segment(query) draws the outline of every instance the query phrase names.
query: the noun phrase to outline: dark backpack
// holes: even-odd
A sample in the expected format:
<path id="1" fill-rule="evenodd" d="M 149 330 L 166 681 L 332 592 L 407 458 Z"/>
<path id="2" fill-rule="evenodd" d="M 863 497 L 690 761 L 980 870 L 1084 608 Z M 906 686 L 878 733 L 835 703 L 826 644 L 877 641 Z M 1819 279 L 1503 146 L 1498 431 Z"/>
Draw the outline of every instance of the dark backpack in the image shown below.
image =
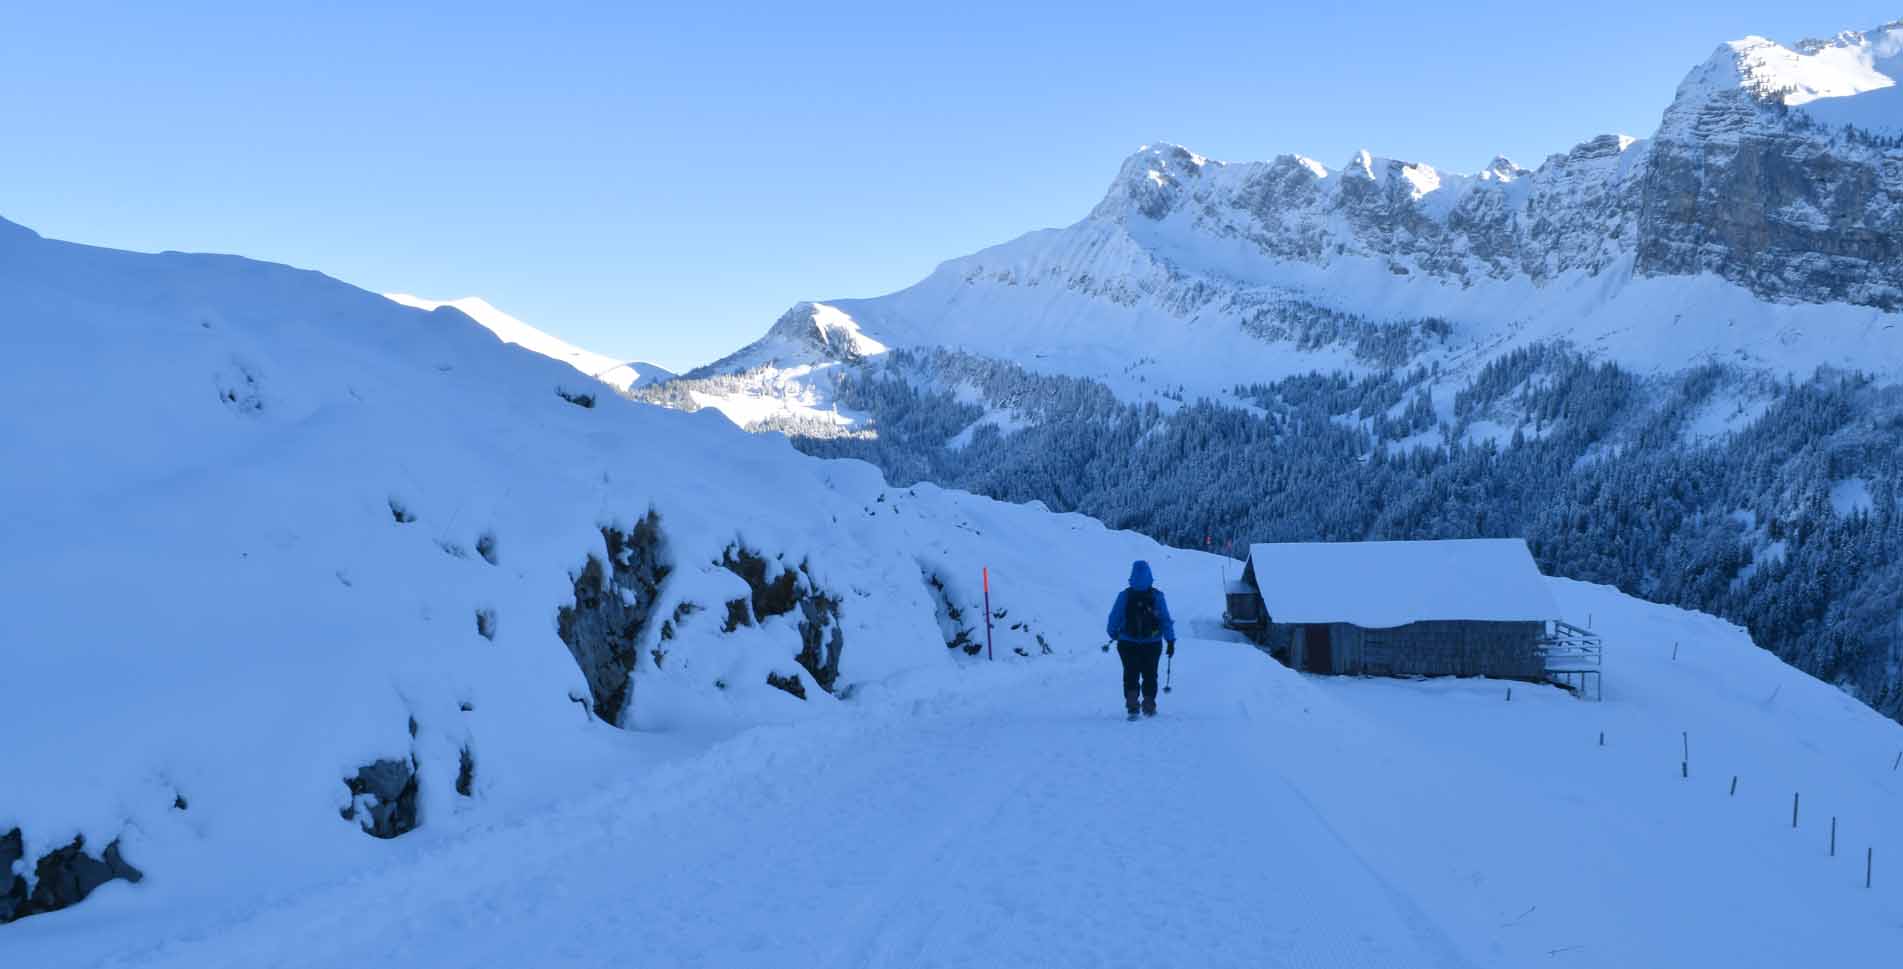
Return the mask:
<path id="1" fill-rule="evenodd" d="M 1131 641 L 1147 641 L 1157 638 L 1161 631 L 1156 605 L 1155 589 L 1130 589 L 1126 597 L 1122 638 Z"/>

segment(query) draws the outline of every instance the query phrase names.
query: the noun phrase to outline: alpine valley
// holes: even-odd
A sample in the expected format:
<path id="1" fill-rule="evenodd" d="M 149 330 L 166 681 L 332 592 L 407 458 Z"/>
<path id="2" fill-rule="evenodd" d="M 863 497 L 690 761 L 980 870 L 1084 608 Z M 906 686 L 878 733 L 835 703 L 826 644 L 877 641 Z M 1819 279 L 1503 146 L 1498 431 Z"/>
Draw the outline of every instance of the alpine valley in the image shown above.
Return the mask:
<path id="1" fill-rule="evenodd" d="M 686 376 L 584 350 L 477 300 L 377 294 L 316 272 L 226 255 L 130 252 L 59 241 L 0 218 L 0 726 L 0 968 L 325 969 L 350 965 L 943 969 L 1299 966 L 1317 969 L 1878 965 L 1903 947 L 1903 653 L 1903 332 L 1903 24 L 1787 47 L 1755 39 L 1727 45 L 1688 77 L 1652 139 L 1599 136 L 1530 170 L 1502 160 L 1469 177 L 1361 154 L 1337 170 L 1297 156 L 1233 166 L 1163 145 L 1131 156 L 1089 217 L 957 260 L 892 296 L 796 305 L 759 341 Z M 1390 629 L 1462 597 L 1466 619 L 1516 597 L 1606 660 L 1592 697 L 1520 678 L 1310 676 L 1277 662 L 1221 618 L 1244 541 L 1526 535 L 1546 575 L 1480 567 L 1385 553 L 1324 590 Z M 1131 723 L 1109 639 L 1130 631 L 1126 583 L 1148 567 L 1163 590 L 1160 711 Z"/>
<path id="2" fill-rule="evenodd" d="M 1474 175 L 1359 152 L 1337 167 L 1294 154 L 1254 163 L 1220 163 L 1173 144 L 1147 145 L 1123 162 L 1103 199 L 1084 219 L 946 262 L 920 283 L 887 296 L 798 304 L 758 341 L 704 368 L 633 393 L 683 409 L 716 408 L 744 427 L 785 433 L 809 454 L 865 458 L 899 486 L 924 481 L 1086 514 L 1174 545 L 1225 549 L 1252 541 L 1526 535 L 1544 569 L 1738 620 L 1761 646 L 1896 718 L 1903 713 L 1903 516 L 1898 513 L 1903 391 L 1903 22 L 1787 45 L 1756 37 L 1724 44 L 1686 76 L 1650 138 L 1599 134 L 1528 169 L 1502 157 Z"/>

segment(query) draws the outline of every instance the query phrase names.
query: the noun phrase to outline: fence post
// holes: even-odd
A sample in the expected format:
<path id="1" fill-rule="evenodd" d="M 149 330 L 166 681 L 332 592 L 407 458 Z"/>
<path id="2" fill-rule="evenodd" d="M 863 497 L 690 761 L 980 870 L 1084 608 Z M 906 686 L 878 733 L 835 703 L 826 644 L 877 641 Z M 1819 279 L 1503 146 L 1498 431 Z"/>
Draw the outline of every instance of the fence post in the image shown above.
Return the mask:
<path id="1" fill-rule="evenodd" d="M 1738 776 L 1734 775 L 1731 781 L 1729 796 L 1735 796 L 1738 780 Z"/>
<path id="2" fill-rule="evenodd" d="M 1866 854 L 1866 889 L 1871 888 L 1871 880 L 1873 864 L 1873 846 L 1867 847 Z"/>
<path id="3" fill-rule="evenodd" d="M 1673 647 L 1672 656 L 1672 660 L 1675 661 L 1678 655 L 1679 643 L 1675 640 Z"/>
<path id="4" fill-rule="evenodd" d="M 1836 835 L 1837 825 L 1837 819 L 1834 815 L 1831 820 L 1829 855 L 1831 857 L 1835 856 Z"/>
<path id="5" fill-rule="evenodd" d="M 1688 778 L 1689 750 L 1688 731 L 1682 731 L 1683 751 L 1683 756 L 1681 764 L 1681 778 Z"/>
<path id="6" fill-rule="evenodd" d="M 1802 792 L 1795 792 L 1793 799 L 1792 826 L 1795 830 L 1798 825 L 1799 798 Z"/>
<path id="7" fill-rule="evenodd" d="M 994 659 L 992 641 L 992 613 L 989 596 L 989 589 L 988 566 L 982 569 L 982 579 L 987 641 L 986 646 L 987 658 L 988 662 Z"/>

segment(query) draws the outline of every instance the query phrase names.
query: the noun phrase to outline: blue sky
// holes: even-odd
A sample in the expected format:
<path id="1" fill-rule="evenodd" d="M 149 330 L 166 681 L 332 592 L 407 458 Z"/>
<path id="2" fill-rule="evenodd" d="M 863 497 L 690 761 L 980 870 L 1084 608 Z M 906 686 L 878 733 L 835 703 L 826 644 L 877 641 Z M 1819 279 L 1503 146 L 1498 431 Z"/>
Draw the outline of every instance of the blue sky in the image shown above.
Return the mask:
<path id="1" fill-rule="evenodd" d="M 0 16 L 0 215 L 54 237 L 125 248 L 232 252 L 314 268 L 365 287 L 444 298 L 473 294 L 590 349 L 682 369 L 752 340 L 795 300 L 875 295 L 913 283 L 941 260 L 1087 213 L 1125 156 L 1145 141 L 1172 140 L 1219 159 L 1254 160 L 1293 150 L 1339 166 L 1356 148 L 1469 172 L 1500 152 L 1526 165 L 1602 131 L 1649 135 L 1679 79 L 1723 40 L 1754 33 L 1785 40 L 1877 25 L 1903 9 L 1853 1 L 1823 9 L 1785 2 L 1360 4 L 1277 11 L 1258 1 L 1040 6 L 1013 3 L 760 5 L 507 3 L 385 4 L 95 4 L 18 4 Z"/>

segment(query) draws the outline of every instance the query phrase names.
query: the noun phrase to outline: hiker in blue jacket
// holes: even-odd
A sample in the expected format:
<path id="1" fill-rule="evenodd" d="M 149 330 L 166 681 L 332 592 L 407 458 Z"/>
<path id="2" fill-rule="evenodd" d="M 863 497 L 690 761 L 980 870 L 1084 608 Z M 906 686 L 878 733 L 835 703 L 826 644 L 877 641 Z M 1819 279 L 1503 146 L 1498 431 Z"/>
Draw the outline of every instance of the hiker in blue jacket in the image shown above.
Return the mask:
<path id="1" fill-rule="evenodd" d="M 1132 565 L 1128 588 L 1119 593 L 1108 618 L 1107 633 L 1117 644 L 1117 651 L 1122 663 L 1124 696 L 1129 717 L 1135 720 L 1140 710 L 1143 716 L 1155 716 L 1158 691 L 1158 666 L 1167 644 L 1167 654 L 1173 656 L 1175 644 L 1173 624 L 1163 592 L 1154 587 L 1151 569 L 1147 561 L 1137 560 Z"/>

